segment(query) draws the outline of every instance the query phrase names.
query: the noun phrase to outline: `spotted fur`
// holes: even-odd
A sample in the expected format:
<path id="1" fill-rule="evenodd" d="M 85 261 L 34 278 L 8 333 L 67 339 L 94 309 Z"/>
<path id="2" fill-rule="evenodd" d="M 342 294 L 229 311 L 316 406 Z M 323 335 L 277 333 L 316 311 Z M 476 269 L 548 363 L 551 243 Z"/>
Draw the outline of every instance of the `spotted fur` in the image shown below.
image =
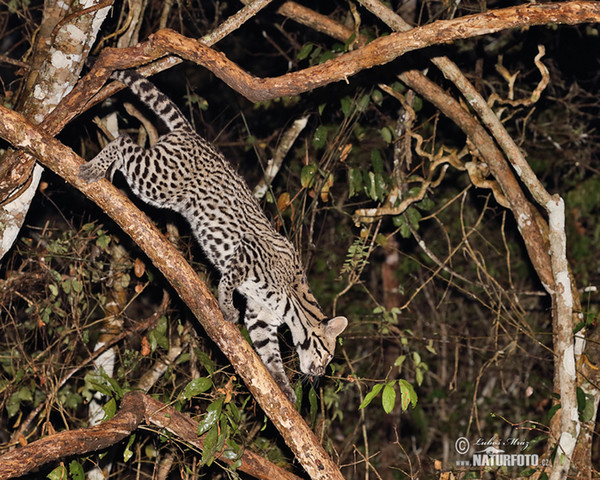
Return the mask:
<path id="1" fill-rule="evenodd" d="M 226 321 L 238 321 L 239 314 L 232 301 L 232 293 L 236 290 L 246 298 L 245 323 L 256 350 L 281 389 L 294 402 L 295 396 L 283 368 L 277 336 L 277 328 L 284 323 L 289 327 L 303 373 L 313 376 L 321 376 L 334 354 L 336 338 L 347 326 L 346 317 L 328 318 L 322 311 L 310 289 L 298 255 L 289 240 L 275 231 L 243 180 L 217 150 L 197 133 L 174 103 L 151 83 L 132 70 L 113 73 L 113 78 L 125 84 L 164 121 L 170 132 L 160 138 L 149 150 L 138 146 L 128 136 L 122 136 L 111 142 L 92 160 L 80 168 L 79 176 L 88 183 L 94 182 L 117 170 L 122 172 L 134 193 L 149 204 L 177 211 L 187 219 L 196 238 L 206 255 L 221 275 L 218 287 L 219 304 Z"/>

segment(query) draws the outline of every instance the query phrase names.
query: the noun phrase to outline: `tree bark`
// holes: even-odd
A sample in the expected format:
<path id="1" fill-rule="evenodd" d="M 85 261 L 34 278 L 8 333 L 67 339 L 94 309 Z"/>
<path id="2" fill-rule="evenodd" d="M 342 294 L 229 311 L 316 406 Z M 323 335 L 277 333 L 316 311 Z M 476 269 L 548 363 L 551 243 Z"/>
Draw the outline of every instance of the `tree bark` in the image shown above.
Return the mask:
<path id="1" fill-rule="evenodd" d="M 45 2 L 42 22 L 38 36 L 35 52 L 25 87 L 25 94 L 19 107 L 25 116 L 35 123 L 40 123 L 49 112 L 55 108 L 76 83 L 86 58 L 112 1 L 95 1 L 90 8 L 84 8 L 76 1 L 71 8 L 65 2 Z M 0 198 L 4 198 L 11 193 L 15 196 L 4 205 L 0 206 L 0 259 L 9 250 L 17 237 L 40 181 L 43 168 L 34 159 L 18 152 L 7 151 L 0 160 L 0 193 Z"/>

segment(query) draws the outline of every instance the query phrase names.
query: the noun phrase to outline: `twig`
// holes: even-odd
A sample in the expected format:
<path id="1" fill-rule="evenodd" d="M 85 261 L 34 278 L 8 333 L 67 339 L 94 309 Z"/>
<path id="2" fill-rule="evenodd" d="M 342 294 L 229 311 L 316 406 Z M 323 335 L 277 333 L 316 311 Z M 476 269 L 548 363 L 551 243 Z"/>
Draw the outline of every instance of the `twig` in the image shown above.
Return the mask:
<path id="1" fill-rule="evenodd" d="M 307 115 L 295 120 L 291 127 L 285 132 L 277 149 L 272 158 L 268 161 L 265 169 L 264 176 L 254 189 L 253 193 L 256 199 L 261 199 L 265 195 L 271 183 L 281 168 L 283 161 L 288 152 L 299 135 L 306 126 L 309 116 Z"/>

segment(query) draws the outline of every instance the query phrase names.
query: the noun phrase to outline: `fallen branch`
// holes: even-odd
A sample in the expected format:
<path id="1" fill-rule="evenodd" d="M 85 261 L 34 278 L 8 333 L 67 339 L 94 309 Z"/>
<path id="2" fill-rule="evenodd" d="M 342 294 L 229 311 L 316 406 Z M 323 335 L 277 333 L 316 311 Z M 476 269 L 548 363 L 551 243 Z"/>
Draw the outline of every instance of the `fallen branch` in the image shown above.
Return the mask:
<path id="1" fill-rule="evenodd" d="M 100 424 L 86 428 L 60 432 L 36 441 L 0 456 L 0 480 L 4 480 L 24 475 L 32 470 L 50 462 L 56 461 L 69 456 L 82 455 L 109 447 L 119 442 L 134 432 L 142 422 L 164 429 L 175 435 L 177 440 L 203 450 L 205 435 L 197 437 L 197 422 L 172 407 L 138 391 L 125 393 L 121 402 L 121 407 L 114 417 Z M 269 480 L 274 478 L 288 480 L 299 480 L 298 477 L 277 466 L 253 452 L 247 450 L 242 453 L 240 470 L 260 479 Z M 221 454 L 228 447 L 225 445 L 222 451 L 217 454 L 216 459 L 229 464 L 233 462 Z"/>

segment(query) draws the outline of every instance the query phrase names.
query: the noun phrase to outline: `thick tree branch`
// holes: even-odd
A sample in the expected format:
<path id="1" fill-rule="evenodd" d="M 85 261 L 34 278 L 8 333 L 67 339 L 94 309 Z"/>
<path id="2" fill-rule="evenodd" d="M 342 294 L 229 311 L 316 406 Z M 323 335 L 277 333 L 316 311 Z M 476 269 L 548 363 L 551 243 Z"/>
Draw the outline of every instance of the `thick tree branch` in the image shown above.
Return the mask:
<path id="1" fill-rule="evenodd" d="M 42 126 L 48 132 L 54 135 L 58 134 L 67 123 L 87 108 L 119 91 L 124 86 L 117 82 L 112 83 L 103 90 L 103 94 L 93 102 L 88 102 L 91 96 L 101 88 L 106 81 L 107 76 L 92 71 L 92 79 L 86 77 L 84 82 L 77 85 L 69 98 L 73 100 L 61 103 L 49 116 L 47 109 L 39 116 L 39 120 L 43 119 Z M 0 202 L 8 203 L 20 195 L 23 189 L 22 185 L 31 183 L 27 180 L 35 162 L 30 158 L 26 158 L 22 152 L 3 159 L 0 169 Z M 45 17 L 52 16 L 49 12 L 53 12 L 53 16 L 62 17 L 64 4 L 56 5 L 52 2 L 47 2 L 44 6 L 44 20 L 41 25 L 31 70 L 33 74 L 27 79 L 27 89 L 31 91 L 38 80 L 41 63 L 50 48 L 56 49 L 57 45 L 55 41 L 51 43 L 48 39 L 53 31 L 61 30 L 56 27 L 58 19 L 48 25 Z M 222 39 L 255 15 L 273 0 L 254 0 L 233 15 L 200 40 L 209 47 Z M 147 65 L 140 70 L 147 75 L 153 74 L 167 69 L 181 62 L 180 58 L 169 56 L 161 58 L 159 62 Z M 87 53 L 87 49 L 85 55 L 81 55 L 81 65 L 85 60 Z M 73 82 L 66 83 L 62 82 L 63 87 L 67 85 L 71 86 Z M 55 74 L 49 76 L 55 80 L 59 77 Z M 34 104 L 40 104 L 39 100 L 35 100 Z M 87 32 L 88 28 L 79 28 Z M 109 2 L 101 2 L 105 6 Z M 70 30 L 62 28 L 65 32 Z M 6 200 L 11 195 L 12 199 Z"/>
<path id="2" fill-rule="evenodd" d="M 235 90 L 253 101 L 263 101 L 282 96 L 299 94 L 337 81 L 346 80 L 351 76 L 363 70 L 387 63 L 408 52 L 443 42 L 448 43 L 458 40 L 497 32 L 508 29 L 549 23 L 570 24 L 600 21 L 600 4 L 596 2 L 571 2 L 558 4 L 529 4 L 448 20 L 439 21 L 407 32 L 400 32 L 378 38 L 361 48 L 321 64 L 275 78 L 257 78 L 247 73 L 224 56 L 204 46 L 197 41 L 167 30 L 160 30 L 149 40 L 166 51 L 203 65 Z"/>
<path id="3" fill-rule="evenodd" d="M 297 95 L 334 82 L 344 80 L 363 70 L 387 63 L 408 52 L 440 43 L 449 43 L 459 39 L 494 33 L 508 29 L 549 23 L 576 24 L 600 21 L 600 2 L 575 1 L 563 3 L 529 4 L 462 17 L 457 19 L 440 21 L 406 32 L 400 32 L 376 39 L 363 47 L 318 65 L 277 77 L 258 78 L 243 70 L 223 54 L 215 51 L 200 42 L 167 29 L 159 31 L 144 42 L 127 49 L 104 49 L 94 68 L 55 111 L 44 121 L 43 126 L 49 133 L 56 134 L 73 118 L 90 105 L 90 100 L 99 90 L 113 70 L 136 67 L 172 54 L 204 66 L 235 90 L 252 101 L 262 101 L 288 95 Z M 116 92 L 117 88 L 111 86 L 109 91 L 100 95 L 93 103 L 100 101 Z"/>
<path id="4" fill-rule="evenodd" d="M 135 431 L 142 422 L 165 429 L 175 435 L 178 440 L 200 449 L 204 449 L 204 436 L 197 437 L 197 422 L 172 407 L 138 391 L 124 394 L 120 408 L 113 418 L 92 427 L 61 432 L 44 438 L 0 456 L 0 480 L 4 480 L 23 475 L 47 463 L 71 456 L 84 454 L 100 450 L 116 444 Z M 269 480 L 274 478 L 288 480 L 299 480 L 299 478 L 247 449 L 241 456 L 242 464 L 238 469 L 260 479 Z M 216 459 L 229 464 L 233 463 L 219 453 Z"/>
<path id="5" fill-rule="evenodd" d="M 555 360 L 555 388 L 560 394 L 561 408 L 560 417 L 559 454 L 552 467 L 551 479 L 556 480 L 567 475 L 580 431 L 577 407 L 575 359 L 573 327 L 577 320 L 573 315 L 573 304 L 580 305 L 577 289 L 570 286 L 575 283 L 569 272 L 566 254 L 565 212 L 563 200 L 558 196 L 551 196 L 528 163 L 524 155 L 485 100 L 463 74 L 456 64 L 444 56 L 430 59 L 460 91 L 499 144 L 515 172 L 534 199 L 547 212 L 549 227 L 534 208 L 529 204 L 501 155 L 493 155 L 488 163 L 490 170 L 507 194 L 533 264 L 544 286 L 554 300 L 553 325 Z M 407 31 L 412 27 L 377 0 L 358 0 L 365 6 L 395 30 Z"/>
<path id="6" fill-rule="evenodd" d="M 224 321 L 217 302 L 207 287 L 172 244 L 160 233 L 148 218 L 129 201 L 127 197 L 106 180 L 89 185 L 78 178 L 78 168 L 84 161 L 71 150 L 33 125 L 18 113 L 0 106 L 0 136 L 17 148 L 21 148 L 80 190 L 106 212 L 133 240 L 143 250 L 171 284 L 205 329 L 207 333 L 228 358 L 266 414 L 272 421 L 298 460 L 313 479 L 342 479 L 338 468 L 324 450 L 316 437 L 293 406 L 281 391 L 253 349 L 244 339 L 235 325 Z"/>

